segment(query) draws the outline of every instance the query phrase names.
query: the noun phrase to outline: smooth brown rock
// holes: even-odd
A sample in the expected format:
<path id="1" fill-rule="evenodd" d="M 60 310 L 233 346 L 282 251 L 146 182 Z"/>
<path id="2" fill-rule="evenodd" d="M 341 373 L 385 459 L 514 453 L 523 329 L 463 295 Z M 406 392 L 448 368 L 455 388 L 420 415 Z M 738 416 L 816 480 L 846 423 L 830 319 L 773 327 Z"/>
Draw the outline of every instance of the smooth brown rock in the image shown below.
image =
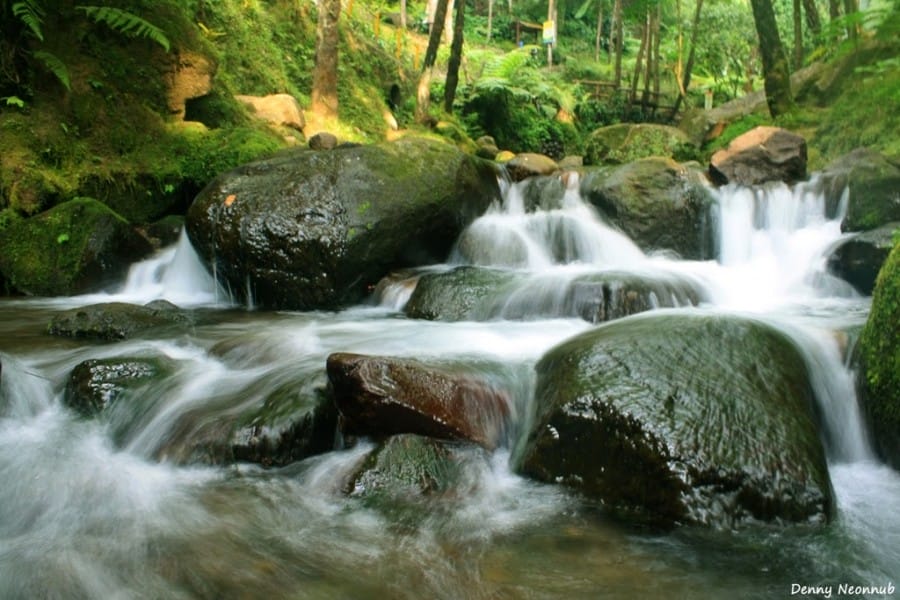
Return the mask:
<path id="1" fill-rule="evenodd" d="M 273 125 L 280 126 L 285 126 L 302 132 L 305 122 L 302 110 L 296 99 L 288 94 L 274 94 L 265 96 L 238 95 L 234 98 L 251 108 L 256 117 Z"/>
<path id="2" fill-rule="evenodd" d="M 807 149 L 805 138 L 780 128 L 760 126 L 734 139 L 729 145 L 727 149 L 716 152 L 710 160 L 709 173 L 711 180 L 718 185 L 730 183 L 750 186 L 772 181 L 781 181 L 791 183 L 806 179 Z"/>

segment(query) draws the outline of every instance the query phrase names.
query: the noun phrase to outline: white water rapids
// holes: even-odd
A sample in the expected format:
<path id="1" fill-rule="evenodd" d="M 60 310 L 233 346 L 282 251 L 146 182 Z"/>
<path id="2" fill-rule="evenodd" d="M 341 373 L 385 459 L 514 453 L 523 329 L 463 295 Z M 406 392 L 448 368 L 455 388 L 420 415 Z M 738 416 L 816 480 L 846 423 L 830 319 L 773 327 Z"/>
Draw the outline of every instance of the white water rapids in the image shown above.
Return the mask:
<path id="1" fill-rule="evenodd" d="M 602 219 L 578 194 L 577 179 L 572 173 L 559 208 L 526 212 L 520 184 L 507 188 L 504 202 L 469 226 L 443 269 L 469 264 L 506 268 L 524 276 L 509 296 L 486 307 L 490 320 L 451 323 L 409 320 L 399 312 L 412 290 L 409 280 L 380 287 L 380 304 L 333 313 L 258 313 L 237 310 L 207 274 L 184 235 L 178 246 L 135 266 L 119 292 L 68 299 L 1 301 L 0 319 L 0 598 L 188 598 L 295 597 L 502 598 L 618 597 L 763 598 L 789 596 L 791 585 L 884 585 L 900 577 L 900 513 L 888 508 L 900 501 L 900 475 L 873 459 L 844 355 L 868 309 L 868 300 L 825 271 L 825 254 L 840 238 L 841 213 L 827 217 L 824 200 L 811 184 L 716 191 L 717 261 L 683 261 L 664 254 L 648 255 Z M 656 300 L 670 311 L 726 311 L 765 320 L 788 334 L 803 351 L 824 420 L 823 434 L 839 511 L 835 523 L 819 530 L 795 527 L 727 532 L 634 532 L 604 518 L 598 508 L 559 487 L 535 484 L 510 472 L 508 447 L 472 469 L 468 493 L 415 516 L 376 509 L 340 493 L 340 480 L 371 446 L 364 442 L 353 449 L 328 453 L 284 468 L 183 466 L 167 458 L 166 449 L 240 407 L 258 403 L 284 384 L 322 381 L 325 356 L 340 351 L 474 362 L 514 396 L 512 420 L 521 419 L 533 389 L 533 365 L 548 348 L 595 325 L 574 317 L 508 319 L 560 303 L 559 293 L 574 277 L 611 271 L 633 273 L 671 283 L 687 282 L 703 291 L 699 307 L 676 295 Z M 162 339 L 137 339 L 104 346 L 78 344 L 42 335 L 47 320 L 58 308 L 105 301 L 144 303 L 160 298 L 220 315 L 213 321 Z M 175 374 L 143 393 L 139 410 L 94 420 L 79 419 L 60 402 L 72 367 L 89 358 L 163 355 L 178 364 Z M 512 444 L 525 425 L 516 422 Z"/>

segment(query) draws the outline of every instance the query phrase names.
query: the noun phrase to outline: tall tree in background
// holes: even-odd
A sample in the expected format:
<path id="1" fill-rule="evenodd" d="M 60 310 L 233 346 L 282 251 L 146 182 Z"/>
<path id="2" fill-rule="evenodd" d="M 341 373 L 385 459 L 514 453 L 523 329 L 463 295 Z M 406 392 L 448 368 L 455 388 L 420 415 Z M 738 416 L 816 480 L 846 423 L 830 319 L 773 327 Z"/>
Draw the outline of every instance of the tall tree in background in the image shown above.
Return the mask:
<path id="1" fill-rule="evenodd" d="M 623 39 L 624 29 L 622 21 L 622 0 L 614 0 L 613 15 L 611 26 L 611 34 L 613 37 L 615 56 L 615 85 L 617 89 L 621 85 L 622 73 L 622 59 Z"/>
<path id="2" fill-rule="evenodd" d="M 787 112 L 792 108 L 793 102 L 788 61 L 780 39 L 771 0 L 751 0 L 751 4 L 758 38 L 763 68 L 764 82 L 767 103 L 772 117 L 776 117 Z"/>
<path id="3" fill-rule="evenodd" d="M 462 56 L 465 1 L 461 0 L 456 5 L 456 13 L 454 23 L 454 31 L 452 40 L 444 93 L 444 108 L 447 113 L 452 113 L 453 109 L 453 104 L 458 83 L 458 75 Z"/>
<path id="4" fill-rule="evenodd" d="M 821 33 L 821 19 L 817 5 L 815 0 L 803 0 L 804 10 L 808 28 L 812 34 L 817 35 Z"/>
<path id="5" fill-rule="evenodd" d="M 802 15 L 801 0 L 792 0 L 793 32 L 793 68 L 796 70 L 802 68 L 803 58 L 803 42 Z"/>
<path id="6" fill-rule="evenodd" d="M 338 24 L 341 8 L 341 0 L 317 0 L 318 15 L 317 20 L 315 62 L 313 77 L 311 100 L 311 111 L 322 118 L 328 119 L 337 117 L 338 109 L 337 84 L 338 50 L 339 37 Z"/>
<path id="7" fill-rule="evenodd" d="M 692 22 L 692 27 L 690 43 L 690 47 L 686 63 L 680 79 L 676 79 L 679 86 L 679 94 L 676 100 L 671 114 L 674 117 L 677 113 L 682 103 L 685 98 L 690 85 L 693 67 L 695 60 L 700 21 L 703 4 L 703 0 L 697 0 L 695 11 Z"/>
<path id="8" fill-rule="evenodd" d="M 430 103 L 430 87 L 432 72 L 443 32 L 445 17 L 447 12 L 448 0 L 438 0 L 424 60 L 417 88 L 417 96 L 415 116 L 417 122 L 422 123 L 427 120 Z"/>

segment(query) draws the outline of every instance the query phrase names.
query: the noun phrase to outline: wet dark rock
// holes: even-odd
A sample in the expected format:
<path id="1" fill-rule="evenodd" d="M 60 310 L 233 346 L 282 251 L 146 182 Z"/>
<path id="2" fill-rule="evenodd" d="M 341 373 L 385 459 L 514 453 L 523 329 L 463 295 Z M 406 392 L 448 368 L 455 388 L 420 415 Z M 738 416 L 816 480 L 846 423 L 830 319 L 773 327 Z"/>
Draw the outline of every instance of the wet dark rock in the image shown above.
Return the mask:
<path id="1" fill-rule="evenodd" d="M 860 339 L 861 378 L 860 385 L 862 403 L 874 444 L 881 457 L 895 468 L 900 470 L 900 244 L 896 244 L 878 275 L 868 319 Z"/>
<path id="2" fill-rule="evenodd" d="M 338 140 L 336 136 L 328 132 L 320 132 L 311 137 L 308 142 L 310 149 L 319 151 L 326 150 L 332 150 L 338 146 Z"/>
<path id="3" fill-rule="evenodd" d="M 496 447 L 504 433 L 511 400 L 505 391 L 496 389 L 487 382 L 465 373 L 457 373 L 427 365 L 417 360 L 335 353 L 328 357 L 327 370 L 335 401 L 343 419 L 342 430 L 348 434 L 380 437 L 402 433 L 412 433 L 445 439 L 469 440 L 489 449 Z"/>
<path id="4" fill-rule="evenodd" d="M 92 359 L 79 363 L 70 373 L 63 398 L 64 403 L 84 416 L 91 417 L 100 413 L 126 394 L 170 375 L 174 369 L 173 363 L 167 359 L 159 357 L 117 357 L 104 359 Z"/>
<path id="5" fill-rule="evenodd" d="M 900 231 L 900 221 L 873 230 L 864 232 L 842 241 L 829 255 L 827 264 L 829 272 L 851 284 L 857 291 L 870 296 L 874 289 L 877 275 L 892 249 L 894 232 Z"/>
<path id="6" fill-rule="evenodd" d="M 814 401 L 804 361 L 790 340 L 765 324 L 737 317 L 663 314 L 621 320 L 584 333 L 550 350 L 537 365 L 536 415 L 522 455 L 521 471 L 537 479 L 569 485 L 600 501 L 627 520 L 665 525 L 689 523 L 731 527 L 747 519 L 766 521 L 825 521 L 833 514 L 834 502 L 823 448 L 816 429 L 813 405 Z"/>
<path id="7" fill-rule="evenodd" d="M 14 221 L 0 233 L 0 280 L 6 279 L 8 290 L 28 295 L 45 296 L 62 296 L 97 291 L 113 283 L 120 282 L 132 263 L 152 253 L 152 245 L 124 219 L 97 200 L 81 198 L 60 204 L 49 210 L 28 219 Z"/>
<path id="8" fill-rule="evenodd" d="M 333 309 L 362 300 L 379 280 L 393 269 L 443 262 L 460 232 L 500 196 L 493 165 L 437 141 L 405 137 L 397 142 L 350 148 L 338 148 L 329 152 L 287 151 L 272 159 L 248 164 L 218 178 L 198 195 L 187 216 L 187 230 L 198 253 L 236 293 L 251 289 L 254 301 L 261 307 L 292 309 Z"/>
<path id="9" fill-rule="evenodd" d="M 447 321 L 504 319 L 508 320 L 564 317 L 578 317 L 595 324 L 658 308 L 697 305 L 705 298 L 700 287 L 685 280 L 679 280 L 669 275 L 655 277 L 616 271 L 584 274 L 575 277 L 530 275 L 520 272 L 478 267 L 464 266 L 440 273 L 429 273 L 421 276 L 403 312 L 412 318 Z"/>
<path id="10" fill-rule="evenodd" d="M 709 172 L 711 180 L 718 185 L 730 183 L 748 186 L 757 185 L 772 181 L 780 181 L 790 184 L 806 179 L 807 157 L 806 140 L 801 136 L 777 127 L 760 126 L 734 139 L 726 149 L 716 152 L 710 160 Z"/>
<path id="11" fill-rule="evenodd" d="M 900 221 L 900 165 L 877 152 L 866 148 L 860 148 L 835 160 L 824 169 L 821 175 L 820 182 L 824 189 L 830 217 L 836 216 L 844 191 L 848 190 L 848 201 L 847 212 L 842 225 L 842 231 L 866 231 L 881 227 L 891 222 Z"/>
<path id="12" fill-rule="evenodd" d="M 408 500 L 439 496 L 458 491 L 465 481 L 467 463 L 477 459 L 486 462 L 486 453 L 481 447 L 463 442 L 443 440 L 411 434 L 393 435 L 380 443 L 358 466 L 345 483 L 344 490 L 348 495 L 373 500 Z"/>
<path id="13" fill-rule="evenodd" d="M 604 169 L 587 171 L 581 182 L 581 195 L 600 210 L 605 219 L 620 229 L 645 251 L 662 250 L 674 251 L 686 259 L 707 259 L 714 255 L 713 243 L 714 237 L 709 212 L 713 199 L 702 171 L 690 163 L 680 164 L 667 158 L 646 158 L 618 167 L 611 171 Z"/>
<path id="14" fill-rule="evenodd" d="M 92 305 L 68 310 L 54 316 L 49 325 L 48 331 L 51 335 L 107 341 L 115 341 L 124 339 L 153 330 L 190 327 L 195 323 L 192 316 L 169 302 L 158 300 L 143 306 L 117 302 Z"/>
<path id="15" fill-rule="evenodd" d="M 144 227 L 144 233 L 155 249 L 160 249 L 175 244 L 178 240 L 181 232 L 184 226 L 184 217 L 180 215 L 169 215 Z"/>

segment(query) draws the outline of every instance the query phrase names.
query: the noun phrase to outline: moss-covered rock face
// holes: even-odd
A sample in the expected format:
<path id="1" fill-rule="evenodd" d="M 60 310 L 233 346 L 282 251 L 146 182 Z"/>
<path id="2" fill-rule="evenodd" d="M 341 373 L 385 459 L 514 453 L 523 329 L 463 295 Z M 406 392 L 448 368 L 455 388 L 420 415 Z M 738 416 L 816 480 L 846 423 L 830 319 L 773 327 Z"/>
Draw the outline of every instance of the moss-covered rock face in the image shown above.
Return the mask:
<path id="1" fill-rule="evenodd" d="M 587 172 L 581 182 L 581 194 L 601 211 L 608 221 L 617 226 L 644 250 L 672 250 L 687 259 L 705 259 L 713 256 L 713 232 L 708 209 L 712 202 L 712 196 L 702 171 L 689 163 L 683 164 L 664 158 L 645 158 L 617 168 L 610 172 L 604 170 Z"/>
<path id="2" fill-rule="evenodd" d="M 848 200 L 847 213 L 842 224 L 842 231 L 864 231 L 874 229 L 895 221 L 900 221 L 900 165 L 877 152 L 863 148 L 859 148 L 829 164 L 821 175 L 829 208 L 835 213 L 846 188 L 848 192 Z"/>
<path id="3" fill-rule="evenodd" d="M 734 317 L 666 314 L 622 320 L 584 333 L 550 350 L 537 365 L 536 416 L 522 454 L 521 471 L 541 480 L 562 482 L 583 491 L 629 519 L 660 524 L 694 523 L 730 527 L 746 519 L 801 521 L 827 519 L 833 512 L 832 492 L 822 446 L 814 422 L 813 397 L 804 362 L 793 344 L 777 331 L 757 322 Z"/>
<path id="4" fill-rule="evenodd" d="M 263 307 L 297 309 L 333 309 L 359 300 L 391 269 L 444 261 L 459 232 L 500 196 L 492 165 L 467 155 L 441 142 L 412 138 L 378 145 L 338 148 L 330 152 L 290 151 L 272 159 L 247 165 L 217 178 L 197 198 L 188 213 L 186 228 L 197 250 L 238 293 L 250 289 L 256 302 Z"/>
<path id="5" fill-rule="evenodd" d="M 660 157 L 675 157 L 682 147 L 691 143 L 687 134 L 674 127 L 650 124 L 633 124 L 623 123 L 597 129 L 591 134 L 586 144 L 584 165 L 618 165 L 628 163 L 638 159 L 655 156 Z"/>
<path id="6" fill-rule="evenodd" d="M 70 374 L 63 399 L 66 404 L 84 416 L 91 417 L 100 413 L 129 392 L 168 375 L 173 371 L 173 364 L 166 359 L 157 357 L 118 357 L 105 359 L 91 359 L 78 364 Z"/>
<path id="7" fill-rule="evenodd" d="M 151 330 L 157 332 L 162 329 L 185 327 L 193 324 L 193 317 L 169 302 L 158 300 L 142 306 L 125 303 L 106 303 L 77 308 L 65 311 L 53 317 L 48 327 L 48 333 L 56 336 L 107 341 L 116 341 L 132 337 Z"/>
<path id="8" fill-rule="evenodd" d="M 878 277 L 873 297 L 871 312 L 861 337 L 861 345 L 864 380 L 863 384 L 865 409 L 876 446 L 882 456 L 896 468 L 900 468 L 900 245 L 896 243 Z"/>
<path id="9" fill-rule="evenodd" d="M 614 271 L 582 275 L 577 277 L 530 275 L 521 272 L 467 266 L 440 273 L 430 273 L 421 276 L 404 310 L 408 317 L 443 321 L 577 317 L 596 324 L 657 308 L 697 305 L 703 297 L 703 292 L 692 283 L 669 276 L 659 278 Z"/>
<path id="10" fill-rule="evenodd" d="M 148 255 L 152 250 L 150 243 L 134 230 L 124 219 L 96 200 L 83 198 L 67 202 L 29 219 L 15 221 L 0 232 L 0 270 L 12 289 L 28 295 L 57 296 L 96 291 L 123 278 L 130 264 Z"/>

